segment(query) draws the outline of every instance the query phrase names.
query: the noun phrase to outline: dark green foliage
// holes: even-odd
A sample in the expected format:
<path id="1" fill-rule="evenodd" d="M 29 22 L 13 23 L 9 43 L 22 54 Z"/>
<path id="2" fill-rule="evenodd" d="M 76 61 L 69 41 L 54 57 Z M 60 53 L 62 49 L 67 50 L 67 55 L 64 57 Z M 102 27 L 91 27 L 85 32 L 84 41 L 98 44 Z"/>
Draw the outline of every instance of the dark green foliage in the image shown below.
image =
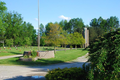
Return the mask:
<path id="1" fill-rule="evenodd" d="M 88 27 L 90 35 L 89 33 L 89 39 L 90 43 L 95 41 L 95 40 L 98 36 L 102 36 L 105 32 L 108 32 L 112 30 L 110 29 L 116 30 L 119 26 L 119 21 L 117 17 L 115 16 L 111 16 L 110 18 L 104 19 L 101 17 L 97 18 L 99 19 L 96 18 L 92 19 L 90 23 L 90 26 L 92 27 Z"/>
<path id="2" fill-rule="evenodd" d="M 87 77 L 87 75 L 83 69 L 75 67 L 76 68 L 66 68 L 62 69 L 58 68 L 59 69 L 54 69 L 48 72 L 49 73 L 45 76 L 46 78 L 46 80 L 88 80 Z"/>
<path id="3" fill-rule="evenodd" d="M 87 28 L 89 29 L 89 34 L 90 32 L 89 37 L 89 42 L 91 43 L 95 41 L 95 40 L 98 36 L 102 36 L 105 32 L 103 28 L 97 27 L 91 27 Z"/>
<path id="4" fill-rule="evenodd" d="M 7 7 L 5 5 L 7 4 L 4 2 L 0 1 L 0 13 L 3 13 L 6 9 L 7 11 Z M 1 15 L 0 14 L 0 16 L 1 16 Z"/>
<path id="5" fill-rule="evenodd" d="M 90 75 L 89 75 L 91 80 L 116 80 L 119 78 L 120 74 L 119 75 L 120 67 L 119 69 L 120 65 L 120 29 L 115 30 L 117 31 L 112 31 L 108 33 L 106 33 L 103 37 L 99 37 L 94 43 L 90 45 L 89 54 L 90 57 L 89 60 L 91 63 L 91 68 Z"/>

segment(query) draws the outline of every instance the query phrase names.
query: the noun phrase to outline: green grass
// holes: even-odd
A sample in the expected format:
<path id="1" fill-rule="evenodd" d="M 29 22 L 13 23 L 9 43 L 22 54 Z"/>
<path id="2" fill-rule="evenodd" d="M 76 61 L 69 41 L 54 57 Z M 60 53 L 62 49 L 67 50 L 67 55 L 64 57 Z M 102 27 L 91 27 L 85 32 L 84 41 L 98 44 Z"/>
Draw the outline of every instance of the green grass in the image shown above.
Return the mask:
<path id="1" fill-rule="evenodd" d="M 2 47 L 0 47 L 0 57 L 3 56 L 15 55 L 19 54 L 23 54 L 24 51 L 32 51 L 30 50 L 34 51 L 33 50 L 37 51 L 38 49 L 38 47 L 36 46 L 32 47 L 34 46 L 30 47 L 17 47 L 17 50 L 15 47 L 6 47 L 6 49 L 5 49 Z M 40 46 L 40 51 L 54 50 L 54 47 L 43 47 L 45 48 L 41 47 Z M 61 48 L 56 48 L 59 49 L 63 49 Z M 11 50 L 9 49 L 11 48 Z"/>
<path id="2" fill-rule="evenodd" d="M 46 65 L 59 63 L 63 63 L 64 62 L 73 60 L 86 54 L 88 51 L 83 49 L 76 49 L 78 50 L 74 49 L 73 50 L 59 51 L 56 52 L 55 57 L 56 58 L 44 59 L 40 59 L 36 61 L 27 62 L 19 61 L 18 62 L 19 57 L 6 59 L 2 60 L 0 60 L 0 64 L 9 65 Z"/>

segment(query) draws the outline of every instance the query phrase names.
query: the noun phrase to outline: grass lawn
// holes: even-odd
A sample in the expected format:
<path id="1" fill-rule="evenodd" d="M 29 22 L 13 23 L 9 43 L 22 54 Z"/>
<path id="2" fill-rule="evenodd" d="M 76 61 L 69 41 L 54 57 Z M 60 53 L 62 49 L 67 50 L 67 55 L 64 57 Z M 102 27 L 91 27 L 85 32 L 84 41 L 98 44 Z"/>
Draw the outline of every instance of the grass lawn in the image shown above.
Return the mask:
<path id="1" fill-rule="evenodd" d="M 11 48 L 7 47 L 6 48 L 5 50 L 3 47 L 0 47 L 0 56 L 7 56 L 12 55 L 23 54 L 24 51 L 29 51 L 33 50 L 37 51 L 38 49 L 38 47 L 36 46 L 32 47 L 34 46 L 30 47 L 20 47 L 14 48 L 16 47 L 9 47 Z M 40 51 L 54 50 L 54 47 L 43 47 L 45 48 L 41 47 L 40 46 Z M 59 49 L 63 49 L 61 48 L 56 48 Z"/>
<path id="2" fill-rule="evenodd" d="M 78 50 L 74 49 L 72 50 L 60 51 L 56 51 L 55 58 L 45 59 L 40 59 L 36 61 L 27 62 L 19 61 L 18 62 L 19 57 L 15 58 L 12 58 L 0 60 L 0 64 L 9 65 L 29 65 L 27 66 L 32 65 L 46 65 L 59 63 L 63 63 L 64 62 L 73 60 L 77 58 L 78 57 L 80 57 L 86 54 L 88 51 L 83 49 L 76 49 Z"/>

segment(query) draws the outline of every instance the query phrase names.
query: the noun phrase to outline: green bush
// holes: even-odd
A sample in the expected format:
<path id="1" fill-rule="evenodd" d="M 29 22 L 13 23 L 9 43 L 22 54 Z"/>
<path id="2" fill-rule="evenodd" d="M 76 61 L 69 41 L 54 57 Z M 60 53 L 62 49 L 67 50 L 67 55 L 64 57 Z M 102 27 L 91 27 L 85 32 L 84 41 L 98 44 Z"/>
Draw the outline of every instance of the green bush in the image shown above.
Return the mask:
<path id="1" fill-rule="evenodd" d="M 59 69 L 54 69 L 48 72 L 49 73 L 45 76 L 46 80 L 88 80 L 87 77 L 87 75 L 85 71 L 81 68 L 80 68 L 74 67 L 76 68 L 66 68 L 62 69 L 58 68 Z"/>
<path id="2" fill-rule="evenodd" d="M 117 31 L 112 31 L 102 36 L 104 37 L 99 37 L 94 43 L 90 45 L 89 54 L 89 58 L 90 56 L 89 60 L 91 63 L 91 68 L 90 72 L 89 77 L 91 80 L 118 80 L 120 75 L 119 73 L 120 69 L 119 66 L 120 68 L 120 29 L 115 30 Z"/>
<path id="3" fill-rule="evenodd" d="M 32 54 L 31 52 L 32 57 L 36 57 L 37 56 L 37 52 L 33 50 Z"/>

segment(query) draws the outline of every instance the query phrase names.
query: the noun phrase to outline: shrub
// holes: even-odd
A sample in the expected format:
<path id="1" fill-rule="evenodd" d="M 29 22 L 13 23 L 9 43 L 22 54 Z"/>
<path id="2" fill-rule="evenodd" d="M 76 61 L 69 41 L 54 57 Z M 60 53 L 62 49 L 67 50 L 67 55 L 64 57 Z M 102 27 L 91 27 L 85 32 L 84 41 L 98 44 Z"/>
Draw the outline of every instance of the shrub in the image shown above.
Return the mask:
<path id="1" fill-rule="evenodd" d="M 31 52 L 32 56 L 32 57 L 36 57 L 37 56 L 37 52 L 33 50 L 32 54 Z"/>
<path id="2" fill-rule="evenodd" d="M 76 68 L 66 68 L 62 69 L 58 68 L 59 69 L 54 69 L 48 72 L 49 73 L 45 76 L 46 78 L 46 80 L 88 80 L 87 77 L 87 75 L 85 71 L 81 68 L 74 67 Z"/>
<path id="3" fill-rule="evenodd" d="M 118 79 L 120 75 L 119 76 L 120 67 L 119 69 L 120 65 L 120 29 L 115 30 L 117 31 L 112 31 L 102 36 L 104 37 L 99 37 L 94 43 L 90 45 L 89 54 L 90 57 L 89 60 L 91 63 L 91 68 L 89 78 L 92 80 L 116 80 Z"/>

